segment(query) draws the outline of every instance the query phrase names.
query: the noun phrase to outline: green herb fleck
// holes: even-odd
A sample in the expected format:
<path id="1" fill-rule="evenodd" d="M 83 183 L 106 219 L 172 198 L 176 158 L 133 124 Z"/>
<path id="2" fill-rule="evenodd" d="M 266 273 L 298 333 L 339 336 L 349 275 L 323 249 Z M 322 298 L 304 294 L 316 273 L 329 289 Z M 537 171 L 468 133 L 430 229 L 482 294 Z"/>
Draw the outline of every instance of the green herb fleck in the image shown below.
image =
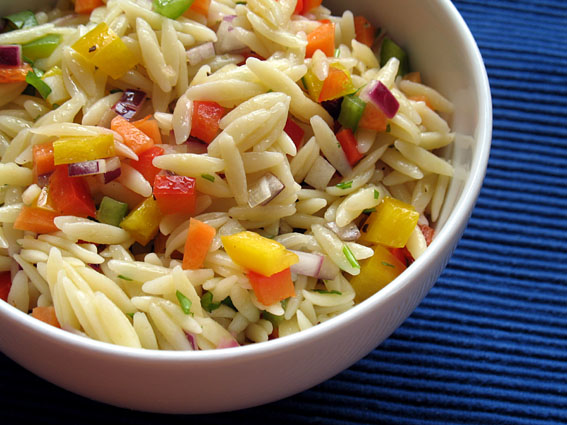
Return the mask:
<path id="1" fill-rule="evenodd" d="M 221 303 L 220 302 L 216 303 L 213 302 L 213 296 L 212 292 L 206 292 L 201 298 L 201 305 L 203 309 L 210 313 L 220 307 Z"/>
<path id="2" fill-rule="evenodd" d="M 342 292 L 335 290 L 314 289 L 313 289 L 313 291 L 319 293 L 323 294 L 327 294 L 342 295 Z"/>
<path id="3" fill-rule="evenodd" d="M 280 315 L 280 316 L 272 314 L 267 311 L 262 311 L 262 317 L 267 320 L 269 321 L 275 326 L 279 325 L 284 319 L 284 315 Z"/>
<path id="4" fill-rule="evenodd" d="M 193 314 L 190 310 L 192 305 L 192 302 L 182 293 L 178 290 L 176 292 L 176 296 L 178 300 L 183 311 L 186 315 Z"/>
<path id="5" fill-rule="evenodd" d="M 389 133 L 391 132 L 391 127 L 389 123 L 388 123 L 386 127 L 386 132 Z"/>
<path id="6" fill-rule="evenodd" d="M 245 5 L 248 3 L 244 1 L 239 1 L 234 4 L 239 5 Z"/>
<path id="7" fill-rule="evenodd" d="M 226 298 L 221 301 L 221 305 L 222 304 L 231 308 L 236 311 L 238 311 L 237 310 L 232 301 L 230 296 L 227 296 Z"/>
<path id="8" fill-rule="evenodd" d="M 374 190 L 374 199 L 379 199 L 379 191 L 375 189 Z"/>
<path id="9" fill-rule="evenodd" d="M 340 49 L 338 48 L 336 48 L 334 52 L 334 56 L 335 58 L 339 58 L 340 56 Z"/>
<path id="10" fill-rule="evenodd" d="M 53 103 L 55 104 L 52 104 L 52 110 L 54 110 L 60 107 L 61 106 L 57 103 Z"/>
<path id="11" fill-rule="evenodd" d="M 134 313 L 125 313 L 126 315 L 133 319 L 134 315 Z"/>
<path id="12" fill-rule="evenodd" d="M 202 174 L 201 177 L 209 181 L 213 182 L 215 181 L 215 177 L 209 174 Z"/>
<path id="13" fill-rule="evenodd" d="M 340 148 L 341 148 L 341 144 L 339 143 L 337 143 L 337 147 Z"/>
<path id="14" fill-rule="evenodd" d="M 373 208 L 364 209 L 363 212 L 363 213 L 368 214 L 373 213 L 371 212 L 376 212 L 376 208 L 373 207 Z"/>
<path id="15" fill-rule="evenodd" d="M 348 245 L 343 245 L 343 253 L 350 264 L 353 268 L 360 268 L 360 265 L 354 256 L 354 255 Z"/>
<path id="16" fill-rule="evenodd" d="M 396 267 L 392 264 L 384 261 L 380 262 L 382 263 L 382 265 L 393 268 L 394 268 Z"/>
<path id="17" fill-rule="evenodd" d="M 26 76 L 26 83 L 34 87 L 40 94 L 45 100 L 48 97 L 52 90 L 35 72 L 29 71 Z"/>
<path id="18" fill-rule="evenodd" d="M 348 182 L 343 182 L 336 184 L 336 188 L 337 187 L 341 189 L 350 189 L 352 186 L 353 181 L 346 181 Z"/>
<path id="19" fill-rule="evenodd" d="M 123 275 L 118 275 L 118 278 L 124 280 L 128 281 L 132 281 L 134 280 L 130 278 Z"/>

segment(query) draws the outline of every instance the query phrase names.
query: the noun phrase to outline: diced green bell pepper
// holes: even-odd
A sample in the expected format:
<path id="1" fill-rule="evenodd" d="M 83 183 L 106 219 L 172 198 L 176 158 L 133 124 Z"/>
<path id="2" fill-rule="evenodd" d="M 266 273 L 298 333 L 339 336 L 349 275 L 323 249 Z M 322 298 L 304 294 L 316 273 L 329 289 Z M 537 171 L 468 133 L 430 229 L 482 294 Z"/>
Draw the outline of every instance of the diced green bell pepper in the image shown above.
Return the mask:
<path id="1" fill-rule="evenodd" d="M 388 61 L 391 57 L 395 57 L 399 59 L 400 63 L 397 76 L 402 76 L 409 72 L 409 61 L 407 53 L 398 45 L 393 41 L 386 37 L 383 40 L 380 51 L 380 66 L 384 66 Z"/>
<path id="2" fill-rule="evenodd" d="M 128 205 L 124 203 L 105 196 L 102 200 L 100 204 L 99 208 L 96 214 L 96 218 L 99 222 L 111 225 L 118 227 L 126 215 L 128 211 Z"/>
<path id="3" fill-rule="evenodd" d="M 45 58 L 50 56 L 59 44 L 61 40 L 61 35 L 57 34 L 49 34 L 47 35 L 22 45 L 22 52 L 23 56 L 32 60 L 35 60 L 39 58 Z"/>
<path id="4" fill-rule="evenodd" d="M 194 0 L 154 0 L 154 10 L 158 13 L 171 19 L 176 19 L 182 15 L 192 4 Z"/>
<path id="5" fill-rule="evenodd" d="M 355 131 L 362 116 L 367 103 L 365 102 L 357 96 L 345 96 L 341 104 L 341 108 L 340 113 L 338 118 L 338 122 L 344 127 L 349 128 Z"/>

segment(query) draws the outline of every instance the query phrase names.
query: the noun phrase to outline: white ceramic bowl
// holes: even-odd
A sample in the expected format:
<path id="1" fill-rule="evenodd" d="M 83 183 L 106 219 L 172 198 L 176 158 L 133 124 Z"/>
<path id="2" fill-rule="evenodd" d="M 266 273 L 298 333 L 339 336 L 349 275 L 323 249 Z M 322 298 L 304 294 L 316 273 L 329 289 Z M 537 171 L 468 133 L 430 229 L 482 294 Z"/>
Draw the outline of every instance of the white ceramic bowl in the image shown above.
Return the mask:
<path id="1" fill-rule="evenodd" d="M 192 352 L 164 352 L 130 349 L 86 339 L 47 325 L 24 314 L 0 301 L 0 349 L 25 368 L 55 384 L 81 395 L 113 405 L 147 411 L 175 413 L 200 413 L 232 410 L 267 403 L 305 390 L 335 375 L 367 354 L 392 333 L 413 311 L 440 275 L 463 232 L 476 200 L 484 177 L 490 146 L 492 120 L 489 84 L 479 51 L 465 23 L 449 0 L 353 0 L 347 3 L 356 14 L 363 14 L 375 23 L 381 23 L 401 45 L 407 46 L 413 67 L 420 70 L 425 81 L 439 90 L 456 104 L 452 127 L 461 135 L 450 153 L 459 171 L 450 188 L 450 196 L 444 211 L 438 235 L 424 255 L 397 279 L 374 296 L 340 316 L 298 334 L 260 344 L 214 351 Z M 324 4 L 336 13 L 345 8 L 340 0 L 326 0 Z M 21 2 L 1 2 L 0 11 L 26 4 Z M 28 5 L 46 3 L 27 0 Z"/>

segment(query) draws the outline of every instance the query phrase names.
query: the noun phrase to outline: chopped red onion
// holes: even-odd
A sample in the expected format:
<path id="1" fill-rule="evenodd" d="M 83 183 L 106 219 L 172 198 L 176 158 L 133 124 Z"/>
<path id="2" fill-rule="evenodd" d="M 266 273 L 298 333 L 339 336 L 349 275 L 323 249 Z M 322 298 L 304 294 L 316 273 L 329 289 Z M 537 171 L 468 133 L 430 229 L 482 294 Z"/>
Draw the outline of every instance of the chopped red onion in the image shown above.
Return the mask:
<path id="1" fill-rule="evenodd" d="M 235 347 L 239 347 L 240 346 L 236 340 L 232 339 L 225 338 L 220 341 L 216 348 L 219 349 Z"/>
<path id="2" fill-rule="evenodd" d="M 190 137 L 190 139 L 186 142 L 184 144 L 187 148 L 187 153 L 200 154 L 208 153 L 207 152 L 207 146 L 206 144 L 201 142 L 196 139 Z"/>
<path id="3" fill-rule="evenodd" d="M 187 338 L 191 345 L 193 350 L 195 351 L 199 349 L 198 346 L 196 339 L 196 337 L 192 334 L 188 332 L 185 332 Z"/>
<path id="4" fill-rule="evenodd" d="M 291 266 L 290 269 L 292 273 L 318 278 L 324 260 L 324 256 L 320 254 L 308 253 L 300 251 L 289 250 L 298 256 L 299 262 Z"/>
<path id="5" fill-rule="evenodd" d="M 340 227 L 334 222 L 329 222 L 325 225 L 336 234 L 341 240 L 346 241 L 356 241 L 361 235 L 359 230 L 355 223 L 351 223 L 346 226 Z"/>
<path id="6" fill-rule="evenodd" d="M 113 157 L 106 159 L 100 159 L 69 164 L 68 167 L 68 175 L 72 177 L 94 175 L 99 174 L 103 174 L 105 184 L 120 176 L 121 172 L 121 165 L 119 157 Z"/>
<path id="7" fill-rule="evenodd" d="M 225 17 L 219 26 L 217 33 L 217 41 L 215 45 L 215 50 L 217 54 L 239 51 L 248 47 L 240 41 L 237 37 L 230 33 L 234 29 L 231 23 L 232 19 L 226 19 L 230 17 Z"/>
<path id="8" fill-rule="evenodd" d="M 21 45 L 0 45 L 0 65 L 5 66 L 18 66 L 22 65 L 22 52 Z"/>
<path id="9" fill-rule="evenodd" d="M 268 172 L 249 188 L 248 191 L 249 198 L 248 203 L 251 208 L 260 205 L 266 205 L 278 195 L 286 186 L 273 174 Z"/>
<path id="10" fill-rule="evenodd" d="M 138 90 L 131 90 L 129 89 L 124 91 L 120 100 L 113 105 L 112 110 L 122 116 L 127 120 L 131 120 L 136 114 L 143 104 L 147 96 L 145 92 Z"/>
<path id="11" fill-rule="evenodd" d="M 318 278 L 325 280 L 331 280 L 336 278 L 340 271 L 338 267 L 330 258 L 325 255 L 323 261 L 319 274 Z"/>
<path id="12" fill-rule="evenodd" d="M 381 81 L 377 81 L 375 84 L 371 85 L 365 93 L 367 98 L 383 111 L 387 118 L 393 118 L 397 112 L 399 108 L 399 103 L 391 92 Z"/>
<path id="13" fill-rule="evenodd" d="M 205 60 L 206 60 L 215 56 L 215 50 L 214 46 L 212 42 L 208 42 L 195 47 L 190 49 L 186 52 L 189 64 L 193 66 L 198 64 Z"/>

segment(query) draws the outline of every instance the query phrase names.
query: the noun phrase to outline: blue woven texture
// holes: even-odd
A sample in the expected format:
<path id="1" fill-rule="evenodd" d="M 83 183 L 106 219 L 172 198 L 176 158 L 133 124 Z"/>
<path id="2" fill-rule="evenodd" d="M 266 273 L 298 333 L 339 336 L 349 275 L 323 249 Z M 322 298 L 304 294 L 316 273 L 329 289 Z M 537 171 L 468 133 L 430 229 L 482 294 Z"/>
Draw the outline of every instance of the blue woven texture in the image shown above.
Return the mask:
<path id="1" fill-rule="evenodd" d="M 420 424 L 427 423 L 567 424 L 567 1 L 561 0 L 458 0 L 453 1 L 465 19 L 480 47 L 490 78 L 494 107 L 493 144 L 485 182 L 466 232 L 448 266 L 428 296 L 406 322 L 391 337 L 362 360 L 334 378 L 306 392 L 266 406 L 231 413 L 193 417 L 146 414 L 106 406 L 66 392 L 28 373 L 5 357 L 0 356 L 0 400 L 2 423 L 81 423 L 88 419 L 98 422 L 111 419 L 111 423 L 154 424 L 209 423 L 213 424 L 290 423 L 353 424 L 374 423 Z"/>

